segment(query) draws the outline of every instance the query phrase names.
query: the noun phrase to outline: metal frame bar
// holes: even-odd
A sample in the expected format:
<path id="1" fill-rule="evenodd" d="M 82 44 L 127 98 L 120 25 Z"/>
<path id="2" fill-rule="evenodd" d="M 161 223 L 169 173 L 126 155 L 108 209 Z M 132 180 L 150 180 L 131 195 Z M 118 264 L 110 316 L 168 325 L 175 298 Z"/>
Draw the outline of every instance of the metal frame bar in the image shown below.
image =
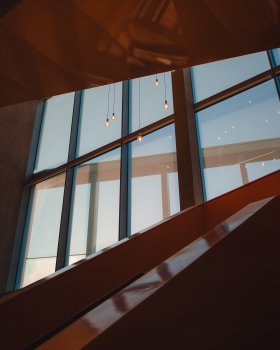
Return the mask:
<path id="1" fill-rule="evenodd" d="M 193 94 L 192 89 L 191 72 L 190 68 L 183 69 L 183 74 L 185 90 L 185 95 L 187 114 L 189 144 L 191 157 L 192 173 L 193 186 L 194 198 L 194 202 L 196 206 L 204 201 L 203 192 L 203 183 L 201 170 L 200 163 L 200 150 L 198 137 L 196 120 L 195 116 Z"/>
<path id="2" fill-rule="evenodd" d="M 196 132 L 191 83 L 190 72 L 189 69 L 183 72 L 183 70 L 177 71 L 172 73 L 173 93 L 173 99 L 175 115 L 175 126 L 176 140 L 177 158 L 178 176 L 180 199 L 180 209 L 182 210 L 186 208 L 203 202 L 202 187 L 202 182 L 200 176 L 199 157 L 199 153 Z"/>
<path id="3" fill-rule="evenodd" d="M 120 178 L 120 196 L 119 219 L 119 240 L 126 238 L 128 235 L 129 229 L 128 214 L 127 214 L 130 209 L 129 202 L 129 196 L 130 194 L 128 190 L 129 172 L 129 146 L 126 142 L 121 145 L 121 155 Z M 127 82 L 123 82 L 123 92 L 122 97 L 123 101 L 122 106 L 122 138 L 126 138 L 129 133 L 129 126 L 130 104 L 129 81 L 125 81 Z"/>
<path id="4" fill-rule="evenodd" d="M 86 154 L 68 162 L 58 167 L 53 169 L 40 172 L 33 175 L 30 179 L 26 181 L 25 187 L 29 187 L 50 178 L 63 172 L 70 168 L 81 164 L 91 159 L 113 150 L 117 148 L 122 146 L 123 144 L 127 144 L 136 139 L 139 132 L 144 136 L 154 131 L 173 123 L 175 119 L 174 115 L 171 115 L 143 128 L 110 143 Z"/>
<path id="5" fill-rule="evenodd" d="M 271 50 L 267 51 L 267 52 L 271 67 L 277 71 L 275 72 L 279 71 L 278 72 L 277 74 L 279 74 L 280 73 L 280 69 L 278 70 L 280 67 L 278 66 L 277 65 L 274 57 L 273 50 Z M 280 99 L 280 79 L 279 75 L 276 75 L 274 75 L 274 79 L 276 87 L 278 93 L 279 101 Z"/>
<path id="6" fill-rule="evenodd" d="M 56 271 L 62 268 L 66 265 L 66 261 L 68 258 L 68 254 L 67 254 L 69 238 L 69 225 L 71 213 L 72 192 L 74 175 L 74 168 L 72 167 L 66 169 L 66 175 L 64 191 L 61 219 L 57 252 L 56 267 Z M 76 153 L 78 133 L 81 99 L 83 92 L 79 91 L 75 93 L 72 120 L 70 138 L 69 148 L 68 155 L 68 162 L 69 162 L 75 159 Z"/>

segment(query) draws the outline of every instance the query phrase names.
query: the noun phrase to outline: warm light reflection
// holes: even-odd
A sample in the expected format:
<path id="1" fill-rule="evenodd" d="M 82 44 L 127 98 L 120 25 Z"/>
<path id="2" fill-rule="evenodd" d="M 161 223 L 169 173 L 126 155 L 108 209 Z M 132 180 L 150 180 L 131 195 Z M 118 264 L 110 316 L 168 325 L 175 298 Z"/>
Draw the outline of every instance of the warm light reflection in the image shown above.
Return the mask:
<path id="1" fill-rule="evenodd" d="M 138 133 L 137 140 L 140 144 L 142 141 L 142 135 L 140 134 L 139 135 Z"/>

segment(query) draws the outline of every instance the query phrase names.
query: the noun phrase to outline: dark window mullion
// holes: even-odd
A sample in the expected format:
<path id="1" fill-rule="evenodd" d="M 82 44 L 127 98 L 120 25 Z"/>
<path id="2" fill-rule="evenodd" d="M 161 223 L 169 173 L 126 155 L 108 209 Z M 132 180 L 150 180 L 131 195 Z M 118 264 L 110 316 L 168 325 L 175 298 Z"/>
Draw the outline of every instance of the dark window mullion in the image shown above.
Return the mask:
<path id="1" fill-rule="evenodd" d="M 268 59 L 271 66 L 271 68 L 277 67 L 276 66 L 275 61 L 272 50 L 268 50 L 270 51 L 267 51 Z"/>
<path id="2" fill-rule="evenodd" d="M 273 69 L 277 67 L 277 64 L 276 64 L 274 56 L 272 50 L 271 50 L 267 51 L 267 52 L 270 64 L 272 68 Z M 279 75 L 275 75 L 273 76 L 277 91 L 279 100 L 280 100 L 280 79 Z"/>
<path id="3" fill-rule="evenodd" d="M 280 77 L 279 75 L 274 78 L 277 91 L 279 100 L 280 100 Z"/>
<path id="4" fill-rule="evenodd" d="M 130 232 L 129 217 L 129 193 L 128 189 L 129 177 L 129 145 L 126 143 L 122 143 L 121 150 L 121 155 L 120 178 L 120 197 L 119 220 L 119 240 L 128 237 Z M 129 134 L 129 129 L 130 105 L 130 87 L 131 85 L 129 81 L 123 82 L 122 107 L 122 138 Z"/>
<path id="5" fill-rule="evenodd" d="M 203 202 L 203 198 L 202 183 L 200 173 L 198 144 L 197 139 L 195 123 L 194 105 L 193 102 L 191 81 L 189 68 L 183 72 L 183 70 L 179 70 L 172 73 L 173 98 L 175 119 L 176 145 L 177 159 L 178 177 L 180 201 L 180 209 L 182 210 L 190 206 Z"/>
<path id="6" fill-rule="evenodd" d="M 66 169 L 66 176 L 64 192 L 63 203 L 59 236 L 56 265 L 56 270 L 63 268 L 66 264 L 68 246 L 69 240 L 68 233 L 69 235 L 69 225 L 71 213 L 71 202 L 73 190 L 74 171 L 76 170 L 72 167 Z M 75 93 L 72 122 L 71 129 L 70 139 L 68 157 L 68 162 L 72 161 L 76 157 L 76 153 L 78 134 L 80 112 L 81 98 L 83 92 L 79 91 Z"/>

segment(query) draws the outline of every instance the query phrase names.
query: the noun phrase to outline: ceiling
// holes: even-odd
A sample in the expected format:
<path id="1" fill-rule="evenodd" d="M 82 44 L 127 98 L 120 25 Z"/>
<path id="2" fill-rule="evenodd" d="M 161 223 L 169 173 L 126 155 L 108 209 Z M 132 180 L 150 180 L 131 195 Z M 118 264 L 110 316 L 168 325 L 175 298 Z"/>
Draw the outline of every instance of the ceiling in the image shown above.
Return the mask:
<path id="1" fill-rule="evenodd" d="M 263 50 L 280 46 L 280 0 L 20 0 L 1 0 L 0 9 L 0 38 L 1 42 L 0 61 L 0 106 L 52 96 L 61 93 L 128 79 L 155 73 Z"/>

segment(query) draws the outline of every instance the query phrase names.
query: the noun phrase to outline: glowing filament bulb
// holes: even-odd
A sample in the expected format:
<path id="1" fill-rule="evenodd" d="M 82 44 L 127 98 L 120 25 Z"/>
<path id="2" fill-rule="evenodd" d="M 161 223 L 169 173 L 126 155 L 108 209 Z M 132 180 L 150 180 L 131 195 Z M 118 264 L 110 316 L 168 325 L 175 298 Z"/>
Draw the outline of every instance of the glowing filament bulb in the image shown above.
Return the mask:
<path id="1" fill-rule="evenodd" d="M 142 135 L 140 134 L 139 135 L 138 133 L 137 140 L 140 144 L 142 141 Z"/>
<path id="2" fill-rule="evenodd" d="M 112 114 L 112 120 L 115 120 L 116 118 L 114 111 Z"/>
<path id="3" fill-rule="evenodd" d="M 165 100 L 164 105 L 164 109 L 168 109 L 168 104 L 167 100 Z"/>
<path id="4" fill-rule="evenodd" d="M 105 122 L 105 125 L 108 129 L 109 125 L 109 119 L 107 118 Z"/>
<path id="5" fill-rule="evenodd" d="M 159 86 L 159 82 L 158 78 L 156 78 L 155 83 L 156 86 Z"/>

